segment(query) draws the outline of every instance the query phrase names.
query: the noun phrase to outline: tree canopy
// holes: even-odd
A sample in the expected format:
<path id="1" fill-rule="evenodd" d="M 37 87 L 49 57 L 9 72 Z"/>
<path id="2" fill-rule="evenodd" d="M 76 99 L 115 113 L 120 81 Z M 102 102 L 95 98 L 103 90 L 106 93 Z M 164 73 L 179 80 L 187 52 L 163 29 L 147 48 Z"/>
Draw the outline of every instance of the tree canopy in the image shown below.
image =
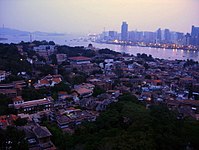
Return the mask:
<path id="1" fill-rule="evenodd" d="M 11 73 L 15 74 L 15 75 L 19 72 L 26 72 L 31 73 L 31 64 L 26 60 L 24 56 L 20 55 L 17 48 L 14 44 L 0 44 L 0 70 L 11 71 Z"/>
<path id="2" fill-rule="evenodd" d="M 59 131 L 56 126 L 47 125 L 48 127 L 53 134 L 54 135 L 53 140 L 58 147 L 62 149 L 72 149 L 78 150 L 82 149 L 89 150 L 139 150 L 141 149 L 146 150 L 153 150 L 157 149 L 166 150 L 185 149 L 189 147 L 193 149 L 198 149 L 199 145 L 197 141 L 199 138 L 199 122 L 191 120 L 177 120 L 177 114 L 168 110 L 166 106 L 153 106 L 149 109 L 146 109 L 144 104 L 139 102 L 136 97 L 130 95 L 126 95 L 119 98 L 119 102 L 111 104 L 106 111 L 102 112 L 95 122 L 89 122 L 85 123 L 76 129 L 75 133 L 72 135 L 65 134 Z M 60 140 L 56 137 L 63 137 Z M 64 138 L 64 143 L 60 144 Z"/>

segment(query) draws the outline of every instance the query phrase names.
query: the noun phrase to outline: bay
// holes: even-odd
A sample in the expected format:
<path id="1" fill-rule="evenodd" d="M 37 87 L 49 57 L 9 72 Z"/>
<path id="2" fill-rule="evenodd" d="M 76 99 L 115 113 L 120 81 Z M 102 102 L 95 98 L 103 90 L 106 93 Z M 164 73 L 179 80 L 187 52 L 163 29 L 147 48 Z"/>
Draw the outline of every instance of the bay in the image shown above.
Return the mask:
<path id="1" fill-rule="evenodd" d="M 89 37 L 81 37 L 73 35 L 57 36 L 36 36 L 36 35 L 32 37 L 32 40 L 40 40 L 38 41 L 44 40 L 49 41 L 53 41 L 57 44 L 61 45 L 76 46 L 82 46 L 87 47 L 90 43 L 95 47 L 100 49 L 105 48 L 107 48 L 118 52 L 131 54 L 132 55 L 137 55 L 137 53 L 144 53 L 148 55 L 152 55 L 155 58 L 166 59 L 173 60 L 177 59 L 179 60 L 183 60 L 192 59 L 196 61 L 199 61 L 199 51 L 182 50 L 178 49 L 172 49 L 154 48 L 146 47 L 130 46 L 126 46 L 110 44 L 98 43 L 92 42 L 88 40 L 85 40 Z M 6 38 L 9 40 L 6 40 L 0 41 L 0 43 L 18 43 L 22 41 L 27 42 L 31 41 L 29 36 L 5 36 L 2 38 Z"/>

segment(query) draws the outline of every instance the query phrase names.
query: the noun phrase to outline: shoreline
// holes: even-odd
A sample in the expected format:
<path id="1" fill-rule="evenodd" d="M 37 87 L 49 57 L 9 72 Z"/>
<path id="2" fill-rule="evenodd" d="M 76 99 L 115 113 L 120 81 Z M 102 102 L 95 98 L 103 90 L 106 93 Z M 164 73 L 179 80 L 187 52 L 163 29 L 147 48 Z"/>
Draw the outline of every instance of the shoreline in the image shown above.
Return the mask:
<path id="1" fill-rule="evenodd" d="M 182 47 L 178 48 L 177 47 L 175 48 L 169 47 L 168 49 L 168 47 L 154 46 L 145 45 L 131 44 L 118 43 L 110 42 L 105 42 L 97 41 L 94 43 L 103 44 L 117 45 L 124 46 L 128 46 L 143 47 L 153 48 L 162 49 L 177 50 L 192 51 L 199 52 L 199 49 L 187 48 L 180 48 Z"/>

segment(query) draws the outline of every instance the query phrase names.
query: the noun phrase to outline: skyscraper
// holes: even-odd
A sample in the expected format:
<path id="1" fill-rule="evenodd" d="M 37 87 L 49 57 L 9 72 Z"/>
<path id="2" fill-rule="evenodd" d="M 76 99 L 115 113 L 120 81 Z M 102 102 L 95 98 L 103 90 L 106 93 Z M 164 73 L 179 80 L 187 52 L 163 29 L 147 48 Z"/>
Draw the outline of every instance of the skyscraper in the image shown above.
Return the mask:
<path id="1" fill-rule="evenodd" d="M 108 33 L 110 40 L 114 40 L 117 39 L 117 32 L 115 31 L 109 31 Z"/>
<path id="2" fill-rule="evenodd" d="M 128 24 L 125 22 L 123 22 L 121 28 L 121 40 L 123 41 L 127 41 L 128 39 Z"/>
<path id="3" fill-rule="evenodd" d="M 199 27 L 192 26 L 191 37 L 191 44 L 194 45 L 199 45 Z"/>
<path id="4" fill-rule="evenodd" d="M 169 29 L 165 29 L 164 32 L 164 39 L 166 43 L 170 43 L 171 39 L 170 29 L 169 31 Z"/>
<path id="5" fill-rule="evenodd" d="M 184 44 L 188 46 L 189 44 L 190 46 L 191 37 L 190 33 L 187 33 L 185 36 L 185 43 Z"/>
<path id="6" fill-rule="evenodd" d="M 162 40 L 162 35 L 161 31 L 162 33 L 161 29 L 160 27 L 157 31 L 157 41 L 156 39 L 157 43 L 160 43 Z"/>
<path id="7" fill-rule="evenodd" d="M 192 26 L 191 36 L 194 37 L 198 36 L 199 32 L 199 27 Z"/>

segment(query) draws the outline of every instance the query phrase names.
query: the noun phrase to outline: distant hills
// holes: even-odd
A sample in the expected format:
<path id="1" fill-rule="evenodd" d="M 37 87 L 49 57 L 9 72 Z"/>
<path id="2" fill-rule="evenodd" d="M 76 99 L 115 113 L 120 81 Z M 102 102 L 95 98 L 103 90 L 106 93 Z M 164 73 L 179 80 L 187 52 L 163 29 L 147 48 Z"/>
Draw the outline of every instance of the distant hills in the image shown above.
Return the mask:
<path id="1" fill-rule="evenodd" d="M 7 28 L 5 28 L 1 27 L 0 30 L 0 35 L 4 35 L 19 36 L 29 36 L 31 34 L 42 36 L 61 36 L 66 34 L 58 33 L 50 33 L 37 31 L 33 32 L 23 31 L 15 29 Z"/>

